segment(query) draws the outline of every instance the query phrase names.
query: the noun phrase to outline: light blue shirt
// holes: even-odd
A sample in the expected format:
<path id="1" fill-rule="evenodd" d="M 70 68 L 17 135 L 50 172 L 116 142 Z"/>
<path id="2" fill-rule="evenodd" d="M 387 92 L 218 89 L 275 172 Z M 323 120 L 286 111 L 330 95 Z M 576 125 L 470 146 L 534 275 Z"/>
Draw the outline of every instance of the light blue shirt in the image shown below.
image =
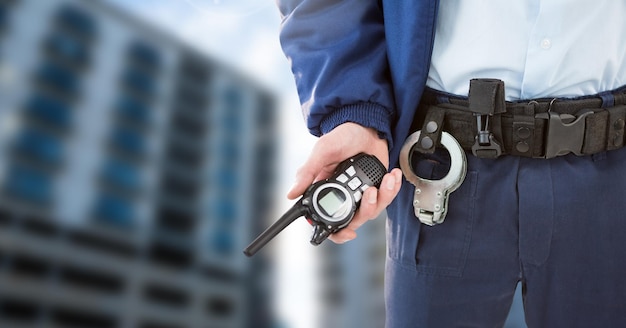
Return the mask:
<path id="1" fill-rule="evenodd" d="M 626 85 L 626 0 L 528 0 L 524 1 L 488 0 L 441 0 L 439 10 L 432 61 L 427 85 L 432 88 L 460 95 L 467 95 L 470 78 L 497 78 L 505 82 L 507 100 L 528 99 L 544 97 L 570 97 L 593 94 Z"/>

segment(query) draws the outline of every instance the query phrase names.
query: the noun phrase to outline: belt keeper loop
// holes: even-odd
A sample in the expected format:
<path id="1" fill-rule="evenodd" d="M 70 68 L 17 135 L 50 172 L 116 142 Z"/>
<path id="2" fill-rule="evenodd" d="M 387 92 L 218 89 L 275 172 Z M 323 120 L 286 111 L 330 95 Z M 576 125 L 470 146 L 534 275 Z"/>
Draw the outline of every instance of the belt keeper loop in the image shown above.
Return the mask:
<path id="1" fill-rule="evenodd" d="M 535 134 L 535 107 L 539 104 L 535 101 L 531 101 L 525 108 L 515 110 L 513 117 L 512 134 L 511 132 L 512 143 L 511 154 L 520 156 L 531 157 L 536 156 L 534 144 Z"/>
<path id="2" fill-rule="evenodd" d="M 432 105 L 428 106 L 424 122 L 423 123 L 418 141 L 414 149 L 424 154 L 433 154 L 437 145 L 439 145 L 443 129 L 445 110 Z"/>
<path id="3" fill-rule="evenodd" d="M 612 150 L 617 149 L 623 147 L 624 143 L 625 132 L 626 110 L 626 105 L 607 108 L 609 115 L 607 122 L 607 144 L 606 150 Z"/>
<path id="4" fill-rule="evenodd" d="M 626 90 L 622 91 L 622 92 L 614 94 L 614 98 L 615 106 L 626 105 Z"/>
<path id="5" fill-rule="evenodd" d="M 603 92 L 597 95 L 602 99 L 602 102 L 601 107 L 603 108 L 607 108 L 615 106 L 615 98 L 611 90 L 606 92 Z"/>
<path id="6" fill-rule="evenodd" d="M 494 129 L 501 141 L 501 128 L 497 126 L 501 123 L 499 115 L 506 112 L 506 106 L 504 92 L 504 82 L 496 79 L 470 79 L 469 96 L 469 110 L 475 115 L 477 122 L 477 131 L 474 144 L 472 147 L 472 153 L 476 156 L 482 158 L 498 158 L 502 153 L 502 149 L 501 142 L 496 141 L 494 135 L 490 130 L 490 120 L 493 121 Z"/>

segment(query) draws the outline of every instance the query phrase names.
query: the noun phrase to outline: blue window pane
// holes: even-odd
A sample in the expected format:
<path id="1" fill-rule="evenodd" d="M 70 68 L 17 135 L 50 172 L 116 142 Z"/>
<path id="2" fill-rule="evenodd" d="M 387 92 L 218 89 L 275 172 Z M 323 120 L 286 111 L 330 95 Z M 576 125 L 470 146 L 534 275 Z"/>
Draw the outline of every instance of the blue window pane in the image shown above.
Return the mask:
<path id="1" fill-rule="evenodd" d="M 105 164 L 103 175 L 107 182 L 112 183 L 120 187 L 130 190 L 137 190 L 140 185 L 140 175 L 138 169 L 134 166 L 128 163 L 118 160 L 112 159 Z"/>
<path id="2" fill-rule="evenodd" d="M 224 92 L 223 96 L 225 101 L 226 107 L 231 110 L 236 110 L 242 107 L 243 103 L 243 96 L 242 92 L 237 90 L 233 88 L 232 88 Z"/>
<path id="3" fill-rule="evenodd" d="M 9 169 L 7 180 L 5 187 L 9 194 L 15 197 L 43 204 L 43 203 L 47 203 L 51 200 L 52 192 L 52 183 L 50 178 L 46 173 L 27 167 L 15 165 Z"/>
<path id="4" fill-rule="evenodd" d="M 179 75 L 187 83 L 194 85 L 201 86 L 205 84 L 208 80 L 211 68 L 207 65 L 206 61 L 198 58 L 194 58 L 192 55 L 183 59 L 180 66 Z"/>
<path id="5" fill-rule="evenodd" d="M 95 211 L 97 219 L 102 222 L 116 226 L 123 227 L 133 227 L 133 218 L 134 212 L 132 204 L 126 199 L 110 194 L 102 194 L 97 201 Z"/>
<path id="6" fill-rule="evenodd" d="M 6 27 L 8 19 L 8 11 L 5 4 L 0 4 L 0 29 L 4 29 Z"/>
<path id="7" fill-rule="evenodd" d="M 224 168 L 219 170 L 216 175 L 216 179 L 219 190 L 228 191 L 232 191 L 238 188 L 239 184 L 239 177 L 237 174 L 237 172 L 232 169 L 228 168 Z"/>
<path id="8" fill-rule="evenodd" d="M 192 112 L 192 110 L 181 108 L 183 107 L 177 107 L 170 117 L 170 127 L 178 133 L 189 139 L 193 139 L 200 140 L 206 131 L 207 129 L 207 121 L 201 116 L 197 114 Z"/>
<path id="9" fill-rule="evenodd" d="M 83 10 L 73 6 L 65 6 L 58 12 L 57 19 L 59 23 L 76 33 L 80 34 L 88 38 L 94 37 L 96 33 L 96 24 L 93 18 L 93 16 Z"/>
<path id="10" fill-rule="evenodd" d="M 140 156 L 144 154 L 145 148 L 145 142 L 144 138 L 138 131 L 132 130 L 128 128 L 119 128 L 113 132 L 112 140 L 114 147 L 126 153 L 133 155 Z"/>
<path id="11" fill-rule="evenodd" d="M 143 72 L 136 69 L 131 68 L 126 71 L 123 76 L 123 81 L 126 86 L 139 93 L 146 96 L 152 96 L 155 91 L 155 84 L 154 79 Z"/>
<path id="12" fill-rule="evenodd" d="M 150 119 L 150 112 L 148 107 L 142 102 L 131 96 L 127 95 L 123 95 L 118 101 L 116 106 L 119 114 L 124 118 L 136 124 L 143 125 L 141 126 L 148 124 Z"/>
<path id="13" fill-rule="evenodd" d="M 264 95 L 259 98 L 258 104 L 257 121 L 260 126 L 264 128 L 270 128 L 277 121 L 275 117 L 276 112 L 274 102 L 268 95 Z"/>
<path id="14" fill-rule="evenodd" d="M 55 137 L 38 130 L 30 129 L 25 129 L 20 132 L 16 139 L 14 146 L 16 151 L 23 155 L 41 163 L 58 165 L 62 160 L 62 143 Z"/>
<path id="15" fill-rule="evenodd" d="M 232 135 L 237 135 L 243 130 L 242 125 L 242 118 L 236 110 L 231 110 L 223 114 L 222 119 L 222 124 L 228 132 Z"/>
<path id="16" fill-rule="evenodd" d="M 67 95 L 72 96 L 76 94 L 78 90 L 78 80 L 74 72 L 66 68 L 60 66 L 54 63 L 48 62 L 39 69 L 37 76 L 40 82 L 51 88 Z"/>
<path id="17" fill-rule="evenodd" d="M 156 48 L 141 41 L 137 41 L 130 46 L 130 57 L 135 60 L 153 69 L 157 68 L 160 64 L 161 60 L 160 55 Z"/>
<path id="18" fill-rule="evenodd" d="M 186 83 L 180 84 L 177 90 L 177 101 L 184 107 L 198 111 L 203 109 L 206 107 L 207 99 L 207 93 L 205 88 L 200 85 L 187 81 Z"/>
<path id="19" fill-rule="evenodd" d="M 71 125 L 71 109 L 63 102 L 58 99 L 40 94 L 37 94 L 27 101 L 26 110 L 27 115 L 42 122 L 47 123 L 59 128 L 66 129 Z"/>
<path id="20" fill-rule="evenodd" d="M 223 141 L 219 146 L 220 158 L 225 161 L 234 164 L 238 162 L 241 158 L 241 150 L 235 142 L 235 140 Z"/>
<path id="21" fill-rule="evenodd" d="M 212 234 L 209 246 L 215 251 L 220 254 L 224 255 L 228 255 L 232 253 L 235 247 L 235 241 L 232 232 L 222 229 L 218 229 L 220 230 L 215 230 Z"/>
<path id="22" fill-rule="evenodd" d="M 228 224 L 232 223 L 236 220 L 237 216 L 237 205 L 232 199 L 228 199 L 224 197 L 218 201 L 215 207 L 214 213 L 219 221 L 223 223 Z"/>
<path id="23" fill-rule="evenodd" d="M 46 42 L 46 46 L 51 53 L 70 62 L 80 65 L 84 65 L 88 60 L 88 50 L 84 43 L 72 36 L 67 34 L 57 33 L 49 37 L 49 38 Z"/>

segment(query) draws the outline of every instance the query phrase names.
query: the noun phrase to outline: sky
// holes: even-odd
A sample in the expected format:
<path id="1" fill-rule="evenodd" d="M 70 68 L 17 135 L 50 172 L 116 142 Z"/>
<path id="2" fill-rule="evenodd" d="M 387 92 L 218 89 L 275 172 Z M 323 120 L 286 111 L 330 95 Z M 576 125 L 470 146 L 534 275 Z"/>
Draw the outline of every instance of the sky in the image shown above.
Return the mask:
<path id="1" fill-rule="evenodd" d="M 276 219 L 293 204 L 285 198 L 297 169 L 305 160 L 315 140 L 307 131 L 301 114 L 293 77 L 287 60 L 281 50 L 278 37 L 281 19 L 274 0 L 106 0 L 134 13 L 143 20 L 174 36 L 218 61 L 250 77 L 274 93 L 279 98 L 280 126 L 280 136 L 285 142 L 279 146 L 279 184 L 277 190 Z M 276 308 L 278 316 L 285 328 L 316 328 L 316 303 L 315 261 L 309 242 L 311 229 L 305 220 L 297 220 L 267 246 L 276 253 L 271 256 L 277 260 L 277 291 Z"/>

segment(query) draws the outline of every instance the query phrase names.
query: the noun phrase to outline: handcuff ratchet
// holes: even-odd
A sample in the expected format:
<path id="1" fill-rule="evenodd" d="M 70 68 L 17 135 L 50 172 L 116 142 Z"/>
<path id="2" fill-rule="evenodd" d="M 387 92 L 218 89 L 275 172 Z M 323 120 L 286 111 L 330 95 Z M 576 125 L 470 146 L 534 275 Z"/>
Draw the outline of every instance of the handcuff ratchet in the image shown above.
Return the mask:
<path id="1" fill-rule="evenodd" d="M 400 153 L 400 167 L 406 179 L 415 186 L 413 203 L 415 216 L 423 223 L 430 226 L 442 223 L 447 213 L 449 194 L 457 189 L 462 183 L 465 178 L 467 169 L 467 159 L 464 151 L 458 142 L 453 136 L 443 130 L 440 143 L 449 152 L 451 160 L 450 168 L 446 176 L 439 180 L 430 180 L 417 176 L 413 171 L 411 164 L 411 159 L 414 148 L 418 141 L 420 136 L 420 130 L 410 135 L 405 142 Z"/>

